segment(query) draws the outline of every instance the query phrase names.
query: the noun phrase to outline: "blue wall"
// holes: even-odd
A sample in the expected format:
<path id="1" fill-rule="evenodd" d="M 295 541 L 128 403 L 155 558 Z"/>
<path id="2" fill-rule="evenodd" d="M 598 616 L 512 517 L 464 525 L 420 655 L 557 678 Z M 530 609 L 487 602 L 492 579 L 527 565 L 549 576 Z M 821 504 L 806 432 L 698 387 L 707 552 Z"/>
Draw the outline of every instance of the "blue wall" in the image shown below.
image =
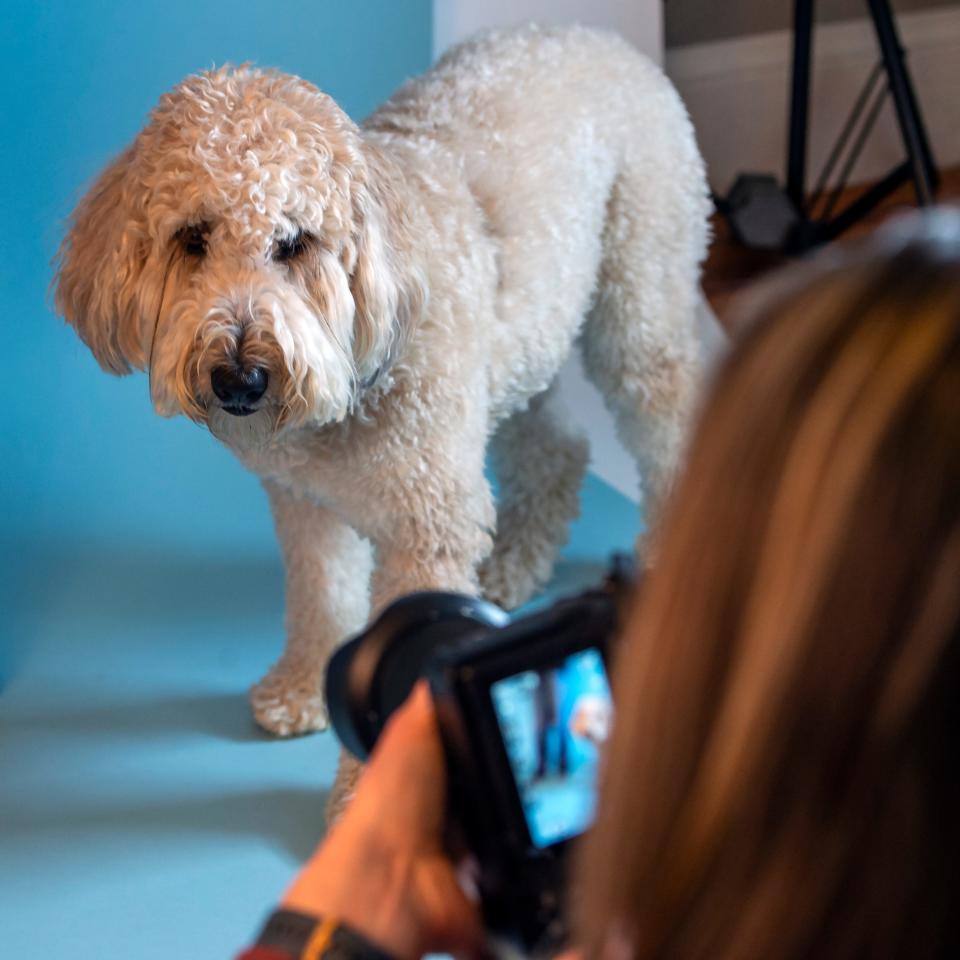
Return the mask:
<path id="1" fill-rule="evenodd" d="M 82 0 L 51 2 L 0 0 L 0 90 L 0 322 L 2 326 L 4 411 L 0 414 L 0 537 L 20 543 L 126 541 L 190 548 L 207 545 L 274 550 L 266 501 L 258 484 L 207 433 L 183 420 L 164 421 L 153 415 L 142 374 L 118 380 L 104 375 L 73 333 L 49 309 L 50 263 L 62 235 L 65 218 L 99 169 L 132 139 L 161 93 L 191 72 L 228 61 L 274 66 L 303 76 L 333 95 L 358 120 L 409 76 L 426 68 L 430 61 L 431 0 L 287 0 L 281 4 L 252 0 Z"/>

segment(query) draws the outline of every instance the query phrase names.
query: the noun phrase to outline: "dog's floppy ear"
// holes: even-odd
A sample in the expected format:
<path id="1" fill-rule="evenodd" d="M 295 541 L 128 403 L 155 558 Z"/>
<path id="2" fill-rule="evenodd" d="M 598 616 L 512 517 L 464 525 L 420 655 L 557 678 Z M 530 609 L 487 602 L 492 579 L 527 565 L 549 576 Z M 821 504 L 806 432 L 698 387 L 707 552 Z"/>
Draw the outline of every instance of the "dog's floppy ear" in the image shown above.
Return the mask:
<path id="1" fill-rule="evenodd" d="M 146 263 L 149 246 L 143 206 L 131 174 L 135 148 L 131 146 L 105 169 L 72 214 L 70 228 L 60 247 L 57 260 L 55 303 L 57 309 L 77 332 L 104 369 L 115 374 L 123 374 L 146 367 L 145 319 L 137 289 Z"/>
<path id="2" fill-rule="evenodd" d="M 411 258 L 412 238 L 408 219 L 395 184 L 393 172 L 384 157 L 368 148 L 367 177 L 354 196 L 357 231 L 354 241 L 355 259 L 350 272 L 350 287 L 355 306 L 353 337 L 354 362 L 361 381 L 371 377 L 395 356 L 415 314 L 421 310 L 425 299 L 425 283 Z"/>

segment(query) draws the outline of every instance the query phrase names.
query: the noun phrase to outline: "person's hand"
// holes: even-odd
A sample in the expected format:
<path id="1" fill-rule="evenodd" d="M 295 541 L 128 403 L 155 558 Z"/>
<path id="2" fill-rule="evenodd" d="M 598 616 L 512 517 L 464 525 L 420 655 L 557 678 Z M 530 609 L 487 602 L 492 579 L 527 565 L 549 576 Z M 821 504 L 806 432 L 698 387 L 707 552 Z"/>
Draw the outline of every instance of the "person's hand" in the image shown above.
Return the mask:
<path id="1" fill-rule="evenodd" d="M 478 912 L 459 885 L 455 866 L 445 853 L 443 842 L 446 801 L 446 769 L 429 690 L 421 682 L 405 705 L 392 716 L 360 781 L 353 801 L 286 893 L 282 906 L 318 916 L 338 918 L 398 958 L 418 957 L 429 951 L 478 956 L 482 951 L 483 933 Z"/>

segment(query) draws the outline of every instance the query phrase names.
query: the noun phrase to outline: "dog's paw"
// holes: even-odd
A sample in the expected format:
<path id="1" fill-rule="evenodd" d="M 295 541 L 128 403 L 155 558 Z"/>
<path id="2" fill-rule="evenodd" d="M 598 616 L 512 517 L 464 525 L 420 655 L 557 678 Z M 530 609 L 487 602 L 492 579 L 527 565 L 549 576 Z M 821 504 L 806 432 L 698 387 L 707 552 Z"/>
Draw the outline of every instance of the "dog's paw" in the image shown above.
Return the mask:
<path id="1" fill-rule="evenodd" d="M 482 591 L 484 598 L 494 603 L 503 610 L 515 610 L 525 604 L 534 594 L 539 585 L 532 577 L 526 576 L 518 580 L 509 580 L 503 577 L 491 574 L 490 576 L 481 576 Z"/>
<path id="2" fill-rule="evenodd" d="M 481 564 L 478 574 L 483 596 L 507 611 L 516 609 L 528 601 L 550 578 L 559 547 L 550 543 L 542 543 L 530 538 L 525 539 L 519 537 L 498 540 L 490 557 Z"/>
<path id="3" fill-rule="evenodd" d="M 290 736 L 325 730 L 328 725 L 328 717 L 322 690 L 322 675 L 311 670 L 295 669 L 281 661 L 251 690 L 250 699 L 255 720 L 264 730 L 279 736 Z"/>

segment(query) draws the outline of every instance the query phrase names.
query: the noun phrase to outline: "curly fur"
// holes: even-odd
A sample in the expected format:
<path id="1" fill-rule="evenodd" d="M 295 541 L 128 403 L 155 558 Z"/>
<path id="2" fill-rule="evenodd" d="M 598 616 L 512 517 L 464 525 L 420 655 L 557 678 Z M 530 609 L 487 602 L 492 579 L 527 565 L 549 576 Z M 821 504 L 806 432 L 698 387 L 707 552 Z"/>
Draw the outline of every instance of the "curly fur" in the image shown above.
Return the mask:
<path id="1" fill-rule="evenodd" d="M 242 67 L 193 75 L 164 97 L 133 144 L 106 170 L 77 208 L 60 256 L 56 304 L 107 371 L 147 370 L 155 409 L 203 423 L 266 482 L 288 573 L 288 645 L 283 657 L 252 694 L 261 725 L 282 735 L 317 728 L 325 723 L 319 677 L 330 649 L 391 597 L 422 587 L 481 590 L 513 606 L 546 579 L 572 516 L 588 453 L 545 397 L 572 345 L 581 340 L 587 372 L 604 393 L 655 502 L 677 464 L 696 380 L 695 313 L 708 210 L 704 169 L 684 107 L 660 71 L 615 36 L 581 28 L 527 29 L 489 34 L 456 49 L 357 127 L 327 96 L 299 78 Z M 210 372 L 224 363 L 265 368 L 270 384 L 255 413 L 243 418 L 228 414 L 211 391 Z M 499 525 L 484 472 L 484 452 L 492 438 L 504 496 Z M 282 257 L 280 245 L 300 236 L 296 256 Z"/>

